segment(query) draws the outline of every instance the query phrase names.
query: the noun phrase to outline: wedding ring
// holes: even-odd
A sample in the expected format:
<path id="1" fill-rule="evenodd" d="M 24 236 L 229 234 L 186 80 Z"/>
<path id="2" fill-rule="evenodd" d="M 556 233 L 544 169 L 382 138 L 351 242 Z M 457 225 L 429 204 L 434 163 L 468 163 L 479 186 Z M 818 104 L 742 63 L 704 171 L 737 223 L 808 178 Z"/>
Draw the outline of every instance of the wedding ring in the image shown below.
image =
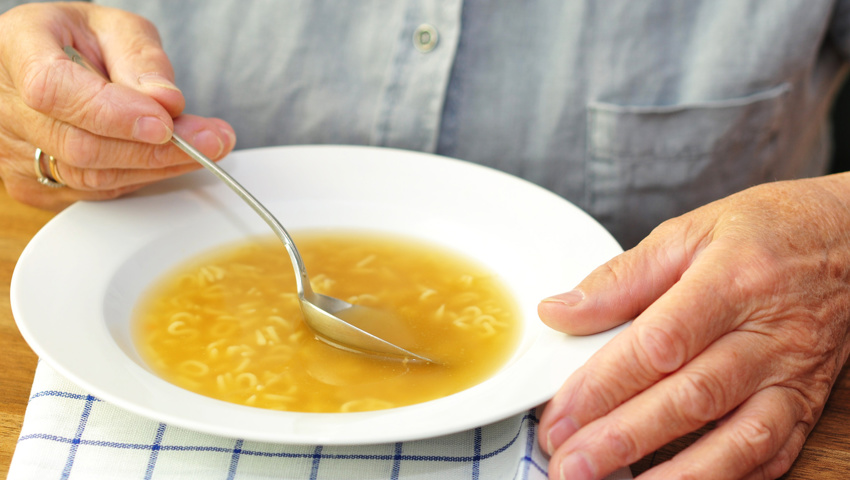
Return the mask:
<path id="1" fill-rule="evenodd" d="M 38 182 L 43 185 L 52 188 L 60 188 L 66 186 L 59 175 L 56 163 L 56 159 L 52 156 L 48 155 L 48 163 L 51 174 L 47 175 L 42 169 L 42 156 L 44 152 L 38 147 L 35 152 L 34 161 L 34 166 Z"/>
<path id="2" fill-rule="evenodd" d="M 66 183 L 59 173 L 58 168 L 57 161 L 54 156 L 49 156 L 49 169 L 51 174 L 50 176 L 58 183 L 64 186 Z"/>

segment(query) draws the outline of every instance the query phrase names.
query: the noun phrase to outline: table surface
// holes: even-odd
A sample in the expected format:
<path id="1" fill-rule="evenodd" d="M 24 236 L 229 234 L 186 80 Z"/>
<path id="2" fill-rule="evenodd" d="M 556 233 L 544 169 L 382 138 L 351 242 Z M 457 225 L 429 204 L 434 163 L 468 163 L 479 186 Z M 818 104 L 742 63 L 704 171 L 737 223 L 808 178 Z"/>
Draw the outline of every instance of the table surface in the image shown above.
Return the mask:
<path id="1" fill-rule="evenodd" d="M 36 365 L 37 357 L 26 344 L 18 331 L 11 313 L 9 294 L 10 281 L 17 259 L 29 240 L 51 218 L 53 214 L 19 204 L 10 199 L 0 183 L 0 369 L 3 373 L 0 377 L 0 477 L 6 477 L 21 427 Z M 821 418 L 792 468 L 782 479 L 846 479 L 850 470 L 850 372 L 850 362 L 842 371 Z M 710 427 L 701 430 L 676 441 L 647 456 L 631 466 L 636 476 L 650 467 L 666 460 L 694 441 Z"/>

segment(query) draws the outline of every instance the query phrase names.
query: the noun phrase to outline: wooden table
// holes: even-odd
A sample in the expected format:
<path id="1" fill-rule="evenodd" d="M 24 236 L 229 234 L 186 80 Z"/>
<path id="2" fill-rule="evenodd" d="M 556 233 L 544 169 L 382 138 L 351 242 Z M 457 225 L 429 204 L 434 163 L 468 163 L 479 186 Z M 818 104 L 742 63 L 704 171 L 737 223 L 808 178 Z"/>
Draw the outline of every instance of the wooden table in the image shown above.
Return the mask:
<path id="1" fill-rule="evenodd" d="M 5 479 L 22 423 L 36 365 L 37 357 L 29 348 L 18 332 L 11 313 L 9 298 L 9 289 L 11 277 L 15 264 L 21 252 L 31 237 L 54 215 L 18 204 L 10 199 L 0 183 L 0 372 L 0 476 Z M 814 430 L 791 471 L 782 478 L 787 479 L 850 479 L 850 372 L 850 366 L 844 367 L 819 423 Z M 652 466 L 668 459 L 677 452 L 694 441 L 703 432 L 700 431 L 679 440 L 646 457 L 632 466 L 635 475 Z"/>

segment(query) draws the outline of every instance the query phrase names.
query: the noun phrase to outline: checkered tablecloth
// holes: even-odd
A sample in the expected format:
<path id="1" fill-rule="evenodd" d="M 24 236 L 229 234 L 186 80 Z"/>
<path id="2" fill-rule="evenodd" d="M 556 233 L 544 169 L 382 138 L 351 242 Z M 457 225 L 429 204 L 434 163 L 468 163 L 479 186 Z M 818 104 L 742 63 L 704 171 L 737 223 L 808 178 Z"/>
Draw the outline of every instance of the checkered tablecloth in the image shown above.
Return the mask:
<path id="1" fill-rule="evenodd" d="M 140 417 L 94 397 L 59 375 L 43 361 L 37 367 L 32 391 L 18 444 L 10 468 L 8 480 L 107 479 L 111 480 L 138 479 L 317 479 L 382 479 L 546 479 L 547 461 L 535 440 L 538 418 L 533 410 L 494 424 L 447 436 L 425 440 L 366 446 L 303 446 L 256 442 L 203 434 Z M 633 478 L 626 468 L 608 477 L 612 480 Z"/>

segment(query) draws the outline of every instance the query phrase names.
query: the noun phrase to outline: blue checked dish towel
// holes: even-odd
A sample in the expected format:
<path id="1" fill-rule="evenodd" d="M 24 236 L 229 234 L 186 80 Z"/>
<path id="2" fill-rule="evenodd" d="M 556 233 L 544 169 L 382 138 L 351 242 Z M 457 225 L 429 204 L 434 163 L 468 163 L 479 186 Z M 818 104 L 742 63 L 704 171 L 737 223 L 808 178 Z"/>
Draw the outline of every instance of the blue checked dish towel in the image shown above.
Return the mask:
<path id="1" fill-rule="evenodd" d="M 312 480 L 493 479 L 542 480 L 547 478 L 547 458 L 538 447 L 536 437 L 538 417 L 533 410 L 490 425 L 451 435 L 426 440 L 362 446 L 285 445 L 220 437 L 179 428 L 135 415 L 94 397 L 55 372 L 46 362 L 39 362 L 20 437 L 11 463 L 8 480 L 186 479 L 223 480 L 283 479 Z M 633 478 L 627 468 L 609 476 L 607 480 L 623 480 Z"/>

